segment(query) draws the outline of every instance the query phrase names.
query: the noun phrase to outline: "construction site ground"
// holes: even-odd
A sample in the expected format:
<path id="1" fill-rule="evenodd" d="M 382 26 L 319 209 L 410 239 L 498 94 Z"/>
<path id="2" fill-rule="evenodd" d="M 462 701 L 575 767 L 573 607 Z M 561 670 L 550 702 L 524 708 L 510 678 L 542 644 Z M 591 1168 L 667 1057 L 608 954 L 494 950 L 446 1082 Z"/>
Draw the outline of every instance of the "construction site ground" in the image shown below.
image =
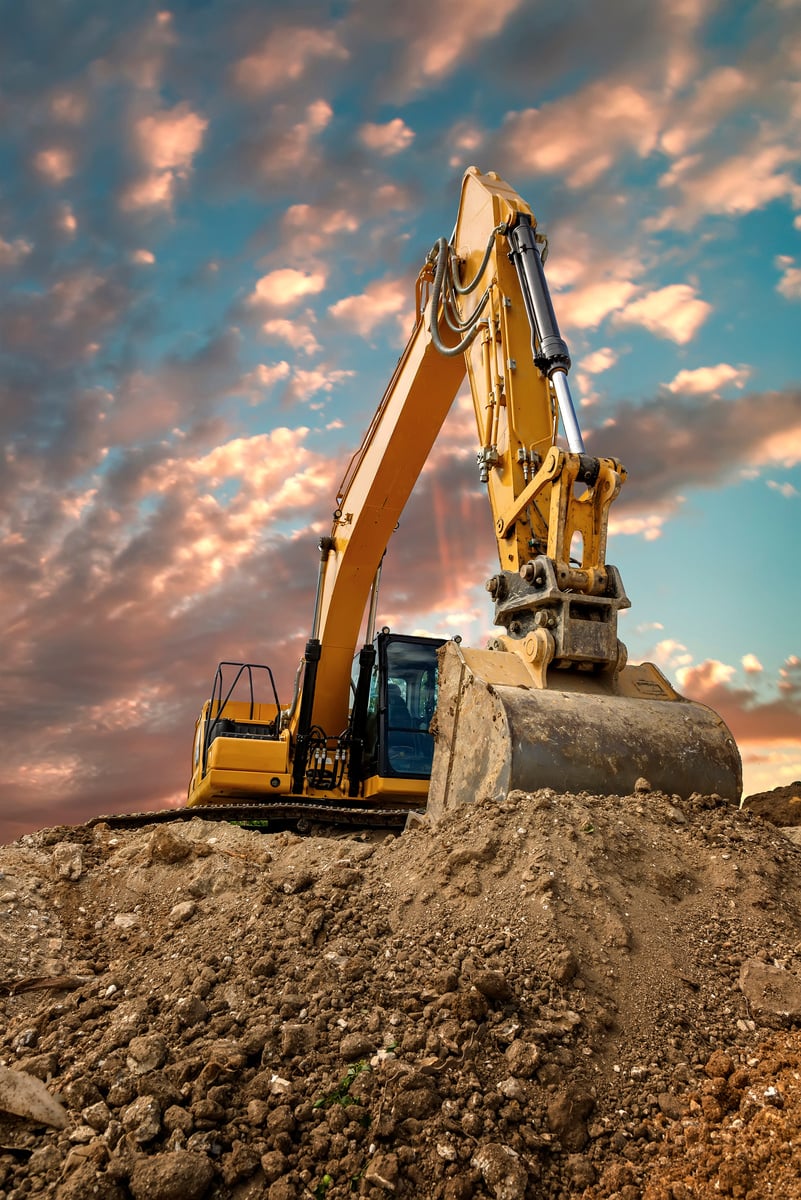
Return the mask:
<path id="1" fill-rule="evenodd" d="M 262 833 L 200 820 L 128 830 L 59 826 L 0 849 L 0 1199 L 117 1200 L 339 1200 L 353 1196 L 423 1200 L 790 1200 L 801 1195 L 801 851 L 792 838 L 797 785 L 779 798 L 792 820 L 782 828 L 763 816 L 706 796 L 685 800 L 644 790 L 630 797 L 563 796 L 543 791 L 465 807 L 433 829 L 420 822 L 401 835 L 367 832 Z"/>

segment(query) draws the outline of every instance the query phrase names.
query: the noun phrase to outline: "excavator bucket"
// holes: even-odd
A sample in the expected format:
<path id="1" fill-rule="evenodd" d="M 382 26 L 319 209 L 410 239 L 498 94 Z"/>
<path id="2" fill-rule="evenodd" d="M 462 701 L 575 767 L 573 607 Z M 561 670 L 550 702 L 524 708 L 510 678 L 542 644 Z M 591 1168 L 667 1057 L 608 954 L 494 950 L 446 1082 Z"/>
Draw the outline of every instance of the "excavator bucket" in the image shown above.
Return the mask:
<path id="1" fill-rule="evenodd" d="M 653 789 L 686 798 L 693 793 L 713 794 L 739 802 L 742 784 L 741 760 L 733 737 L 722 719 L 709 708 L 681 697 L 652 663 L 626 667 L 614 678 L 573 671 L 552 671 L 547 688 L 537 689 L 524 661 L 514 652 L 468 649 L 449 641 L 439 651 L 439 696 L 432 728 L 436 739 L 427 813 L 434 822 L 455 807 L 481 799 L 501 797 L 513 789 L 531 791 L 548 786 L 559 792 L 631 795 L 638 780 L 645 778 Z"/>

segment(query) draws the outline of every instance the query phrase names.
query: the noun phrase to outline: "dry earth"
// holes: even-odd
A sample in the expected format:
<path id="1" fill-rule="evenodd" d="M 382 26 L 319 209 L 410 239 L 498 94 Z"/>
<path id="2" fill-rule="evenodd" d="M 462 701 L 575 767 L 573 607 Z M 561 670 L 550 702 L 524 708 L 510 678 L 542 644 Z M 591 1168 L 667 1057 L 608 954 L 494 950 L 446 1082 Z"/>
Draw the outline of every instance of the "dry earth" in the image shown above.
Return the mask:
<path id="1" fill-rule="evenodd" d="M 0 1197 L 127 1200 L 412 1198 L 420 1200 L 687 1200 L 801 1197 L 801 848 L 767 819 L 708 798 L 561 796 L 547 790 L 465 809 L 434 830 L 419 824 L 401 836 L 258 833 L 200 820 L 121 833 L 102 826 L 46 830 L 0 849 Z"/>

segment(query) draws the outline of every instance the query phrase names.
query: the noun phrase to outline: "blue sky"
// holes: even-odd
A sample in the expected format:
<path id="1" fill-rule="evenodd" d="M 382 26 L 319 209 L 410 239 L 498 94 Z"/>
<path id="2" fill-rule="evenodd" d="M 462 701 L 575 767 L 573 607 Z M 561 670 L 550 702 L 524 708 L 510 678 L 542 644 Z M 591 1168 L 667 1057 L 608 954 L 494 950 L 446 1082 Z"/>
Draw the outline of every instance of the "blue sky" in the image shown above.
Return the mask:
<path id="1" fill-rule="evenodd" d="M 500 173 L 529 201 L 551 242 L 547 272 L 574 364 L 571 378 L 589 448 L 621 458 L 630 476 L 614 509 L 608 559 L 619 566 L 634 606 L 620 624 L 632 658 L 656 660 L 687 694 L 710 703 L 730 721 L 743 752 L 747 792 L 801 779 L 801 639 L 798 630 L 801 415 L 799 324 L 801 309 L 801 5 L 789 0 L 732 5 L 706 0 L 548 4 L 519 0 L 377 0 L 285 6 L 242 0 L 157 6 L 35 2 L 6 8 L 0 59 L 0 437 L 0 595 L 5 647 L 0 684 L 6 739 L 2 835 L 103 811 L 177 803 L 185 789 L 192 724 L 219 657 L 271 661 L 285 696 L 310 625 L 318 536 L 328 529 L 336 486 L 382 393 L 411 325 L 415 276 L 433 240 L 453 229 L 462 173 L 471 164 Z M 463 396 L 451 415 L 387 556 L 381 619 L 396 629 L 458 634 L 480 644 L 491 629 L 484 580 L 494 569 L 489 513 L 475 475 L 473 418 Z"/>

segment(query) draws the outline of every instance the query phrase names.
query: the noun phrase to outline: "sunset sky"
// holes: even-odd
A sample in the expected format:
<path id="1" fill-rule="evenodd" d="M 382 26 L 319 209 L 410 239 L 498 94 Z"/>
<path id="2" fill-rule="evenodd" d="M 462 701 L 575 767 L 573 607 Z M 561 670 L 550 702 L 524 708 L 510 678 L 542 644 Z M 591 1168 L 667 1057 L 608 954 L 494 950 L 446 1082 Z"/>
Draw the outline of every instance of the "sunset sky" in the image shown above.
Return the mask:
<path id="1" fill-rule="evenodd" d="M 529 201 L 551 242 L 547 270 L 559 319 L 573 356 L 572 384 L 589 450 L 621 458 L 630 477 L 612 513 L 609 561 L 619 566 L 633 607 L 620 624 L 631 659 L 656 661 L 686 694 L 710 703 L 729 721 L 744 755 L 746 793 L 801 779 L 801 168 L 801 6 L 798 1 L 632 0 L 341 0 L 332 4 L 186 0 L 166 8 L 93 0 L 4 4 L 0 54 L 0 576 L 2 750 L 0 839 L 94 814 L 180 803 L 186 789 L 193 724 L 220 657 L 271 663 L 285 704 L 311 622 L 319 534 L 329 532 L 336 488 L 410 333 L 416 274 L 435 238 L 452 232 L 464 169 L 496 170 Z M 489 509 L 478 484 L 472 409 L 460 396 L 388 552 L 378 623 L 483 644 L 493 627 L 483 580 L 496 569 Z"/>

